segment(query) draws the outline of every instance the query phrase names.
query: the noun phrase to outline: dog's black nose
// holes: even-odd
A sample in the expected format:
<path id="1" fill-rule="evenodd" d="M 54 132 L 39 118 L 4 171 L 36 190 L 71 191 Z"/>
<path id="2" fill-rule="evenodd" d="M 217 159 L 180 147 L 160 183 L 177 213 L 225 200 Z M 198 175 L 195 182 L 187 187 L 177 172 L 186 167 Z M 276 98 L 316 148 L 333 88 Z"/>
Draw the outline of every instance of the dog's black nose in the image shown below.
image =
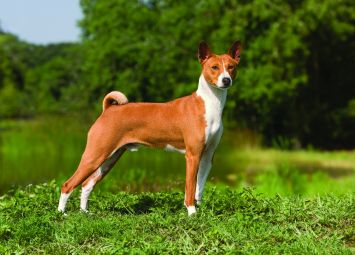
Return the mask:
<path id="1" fill-rule="evenodd" d="M 229 86 L 231 83 L 231 79 L 226 77 L 222 79 L 222 82 L 224 86 Z"/>

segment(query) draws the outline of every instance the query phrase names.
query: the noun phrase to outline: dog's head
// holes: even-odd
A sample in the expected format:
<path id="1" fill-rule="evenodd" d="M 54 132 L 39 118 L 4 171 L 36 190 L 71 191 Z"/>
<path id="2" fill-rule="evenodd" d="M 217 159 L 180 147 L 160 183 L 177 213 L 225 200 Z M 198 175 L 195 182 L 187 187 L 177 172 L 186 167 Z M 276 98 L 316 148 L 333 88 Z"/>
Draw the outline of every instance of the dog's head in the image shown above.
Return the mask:
<path id="1" fill-rule="evenodd" d="M 218 55 L 214 54 L 210 49 L 206 42 L 200 42 L 198 50 L 198 59 L 202 66 L 202 73 L 206 81 L 212 86 L 214 86 L 220 89 L 225 89 L 229 88 L 232 84 L 234 78 L 235 78 L 237 66 L 240 60 L 241 46 L 240 42 L 236 40 L 232 45 L 229 50 L 228 54 Z"/>

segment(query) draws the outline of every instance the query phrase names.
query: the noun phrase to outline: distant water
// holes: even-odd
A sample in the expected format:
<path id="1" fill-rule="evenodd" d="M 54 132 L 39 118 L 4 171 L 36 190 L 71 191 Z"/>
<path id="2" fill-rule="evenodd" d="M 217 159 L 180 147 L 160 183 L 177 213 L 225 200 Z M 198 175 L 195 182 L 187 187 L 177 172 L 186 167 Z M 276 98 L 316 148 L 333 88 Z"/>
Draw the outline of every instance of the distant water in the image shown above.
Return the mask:
<path id="1" fill-rule="evenodd" d="M 67 117 L 50 117 L 27 121 L 23 120 L 15 121 L 0 121 L 0 194 L 13 187 L 44 182 L 56 179 L 60 184 L 73 174 L 78 164 L 85 145 L 87 132 L 92 122 L 90 118 L 82 119 L 75 116 Z M 114 191 L 124 190 L 129 191 L 154 191 L 170 189 L 184 189 L 185 169 L 185 159 L 183 154 L 154 149 L 142 148 L 135 152 L 126 152 L 99 186 L 99 189 Z M 212 171 L 208 182 L 222 182 L 231 185 L 246 185 L 253 184 L 260 171 L 268 165 L 262 165 L 255 167 L 235 156 L 237 150 L 236 145 L 241 140 L 241 136 L 231 131 L 226 131 L 215 155 Z M 309 166 L 305 166 L 307 174 Z"/>

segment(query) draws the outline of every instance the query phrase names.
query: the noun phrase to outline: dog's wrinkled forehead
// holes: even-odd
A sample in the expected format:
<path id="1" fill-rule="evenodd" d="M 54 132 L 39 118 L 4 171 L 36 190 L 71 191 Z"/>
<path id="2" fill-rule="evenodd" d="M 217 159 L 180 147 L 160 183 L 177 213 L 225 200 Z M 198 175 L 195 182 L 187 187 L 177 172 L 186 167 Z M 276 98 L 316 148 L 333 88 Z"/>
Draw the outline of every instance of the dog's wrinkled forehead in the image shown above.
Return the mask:
<path id="1" fill-rule="evenodd" d="M 212 70 L 216 71 L 216 74 L 219 73 L 226 71 L 232 74 L 233 68 L 234 70 L 238 63 L 238 62 L 232 58 L 232 57 L 227 54 L 219 55 L 214 55 L 214 54 L 207 58 L 202 64 L 203 69 L 211 68 Z"/>

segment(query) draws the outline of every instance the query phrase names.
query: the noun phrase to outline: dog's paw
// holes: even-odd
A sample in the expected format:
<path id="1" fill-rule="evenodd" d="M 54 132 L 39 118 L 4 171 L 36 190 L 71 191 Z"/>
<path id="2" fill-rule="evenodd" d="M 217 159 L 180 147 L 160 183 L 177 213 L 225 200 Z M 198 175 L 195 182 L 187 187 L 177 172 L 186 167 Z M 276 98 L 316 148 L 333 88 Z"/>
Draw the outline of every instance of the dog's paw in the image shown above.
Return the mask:
<path id="1" fill-rule="evenodd" d="M 85 214 L 89 214 L 89 211 L 86 209 L 80 208 L 80 212 Z"/>
<path id="2" fill-rule="evenodd" d="M 57 212 L 60 213 L 65 214 L 65 209 L 60 207 L 58 207 Z"/>
<path id="3" fill-rule="evenodd" d="M 190 216 L 194 214 L 196 214 L 197 211 L 196 210 L 195 206 L 187 206 L 188 216 Z"/>
<path id="4" fill-rule="evenodd" d="M 59 214 L 66 217 L 67 215 L 68 217 L 67 213 L 64 212 L 66 211 L 58 209 L 57 212 Z"/>

